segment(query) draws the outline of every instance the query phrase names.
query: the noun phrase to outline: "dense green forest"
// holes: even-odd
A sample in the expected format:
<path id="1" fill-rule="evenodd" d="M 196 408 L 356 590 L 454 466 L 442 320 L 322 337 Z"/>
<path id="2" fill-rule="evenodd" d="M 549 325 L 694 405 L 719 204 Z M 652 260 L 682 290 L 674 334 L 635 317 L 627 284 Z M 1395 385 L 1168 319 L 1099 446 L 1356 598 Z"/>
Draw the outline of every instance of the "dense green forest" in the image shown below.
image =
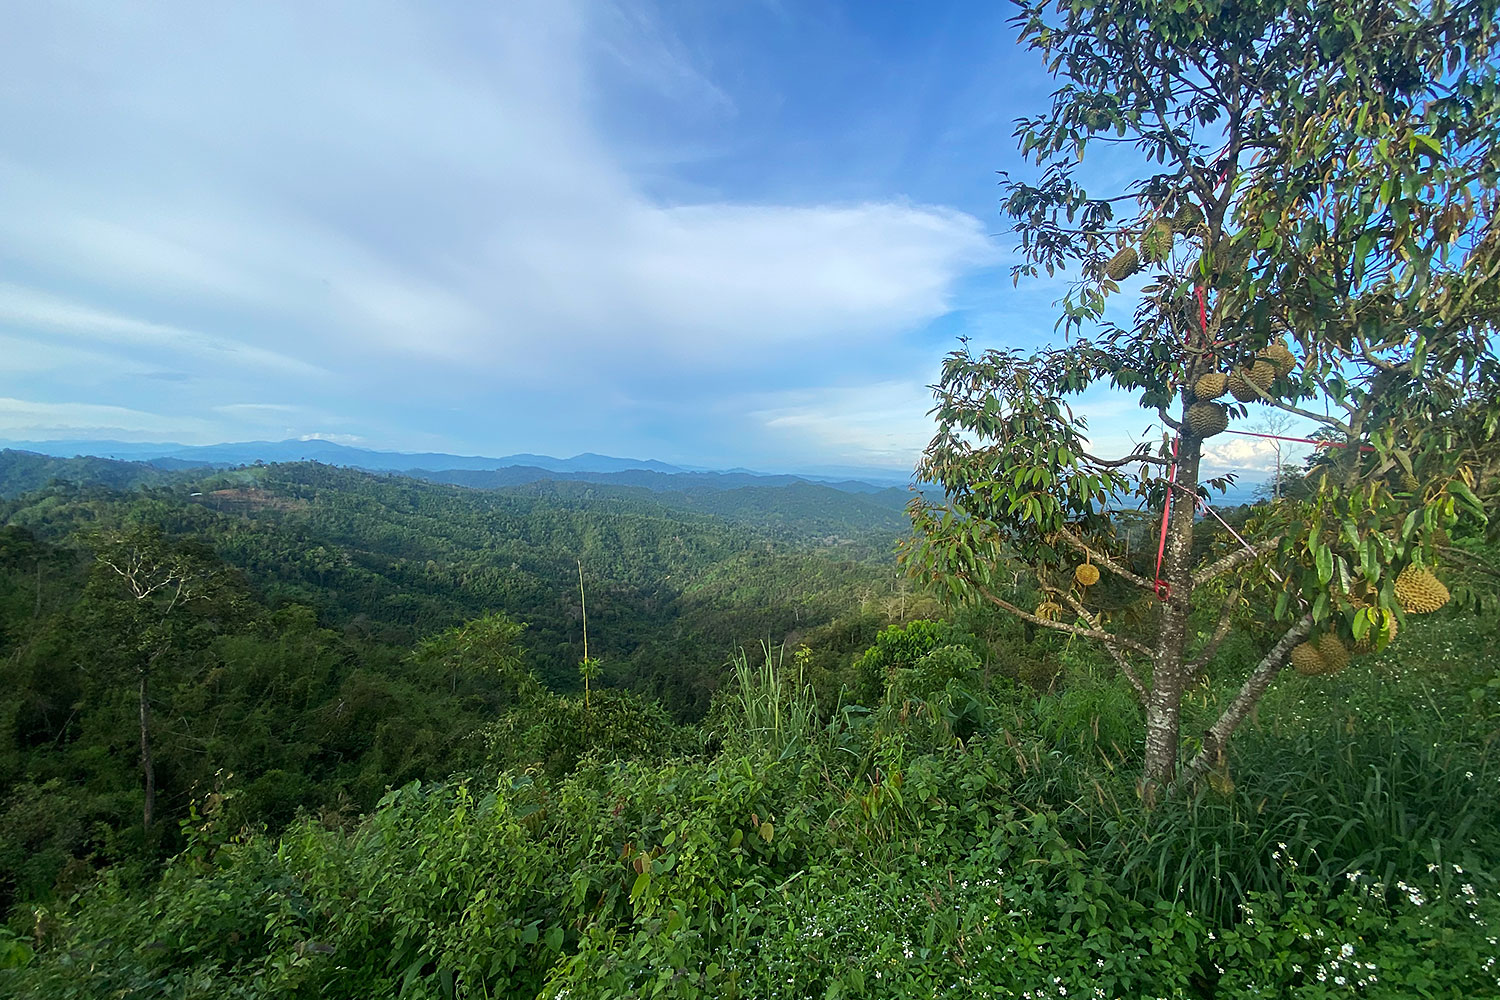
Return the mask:
<path id="1" fill-rule="evenodd" d="M 958 995 L 1261 996 L 1336 982 L 1325 995 L 1481 995 L 1498 984 L 1486 961 L 1500 916 L 1500 766 L 1493 757 L 1500 678 L 1484 652 L 1495 626 L 1455 611 L 1410 621 L 1400 643 L 1333 678 L 1296 678 L 1274 691 L 1233 760 L 1199 792 L 1143 813 L 1134 795 L 1140 709 L 1119 675 L 1087 648 L 1002 615 L 940 606 L 895 586 L 892 565 L 774 541 L 744 526 L 577 484 L 493 493 L 306 464 L 234 470 L 121 492 L 74 478 L 5 501 L 0 560 L 4 671 L 0 873 L 11 920 L 0 945 L 13 987 L 38 996 L 406 995 L 693 996 Z M 174 560 L 202 597 L 176 606 L 170 631 L 142 624 L 110 563 L 128 551 Z M 143 828 L 137 653 L 168 647 L 151 666 L 150 726 L 158 804 L 150 830 Z M 1206 721 L 1254 654 L 1249 632 L 1230 637 L 1189 710 Z M 605 665 L 586 701 L 579 688 L 578 560 L 584 563 L 591 650 Z M 1481 534 L 1455 542 L 1486 552 Z"/>
<path id="2" fill-rule="evenodd" d="M 0 835 L 0 900 L 48 897 L 63 870 L 176 847 L 176 822 L 217 775 L 233 773 L 241 790 L 237 818 L 278 828 L 301 810 L 340 810 L 351 816 L 371 807 L 388 786 L 442 777 L 487 759 L 477 733 L 515 699 L 514 684 L 492 672 L 493 663 L 514 658 L 556 693 L 575 690 L 583 645 L 579 566 L 583 569 L 592 657 L 600 661 L 604 704 L 659 721 L 693 721 L 704 714 L 732 653 L 742 645 L 838 633 L 838 653 L 870 641 L 878 627 L 920 607 L 895 578 L 888 522 L 853 523 L 835 549 L 790 543 L 707 514 L 686 514 L 631 489 L 560 484 L 480 491 L 307 464 L 161 474 L 150 467 L 89 459 L 55 460 L 5 453 L 6 481 L 30 485 L 44 472 L 52 484 L 0 502 L 0 654 L 4 659 L 3 831 Z M 141 640 L 117 614 L 122 597 L 101 562 L 114 539 L 144 530 L 160 533 L 150 543 L 166 551 L 197 550 L 204 598 L 181 605 L 180 639 L 152 669 L 149 708 L 164 840 L 143 843 L 139 829 L 139 692 L 119 649 Z M 477 619 L 523 625 L 481 655 L 444 646 Z M 849 538 L 885 553 L 883 560 L 846 558 Z M 870 509 L 857 496 L 829 490 L 856 514 Z M 776 513 L 799 509 L 794 495 Z"/>

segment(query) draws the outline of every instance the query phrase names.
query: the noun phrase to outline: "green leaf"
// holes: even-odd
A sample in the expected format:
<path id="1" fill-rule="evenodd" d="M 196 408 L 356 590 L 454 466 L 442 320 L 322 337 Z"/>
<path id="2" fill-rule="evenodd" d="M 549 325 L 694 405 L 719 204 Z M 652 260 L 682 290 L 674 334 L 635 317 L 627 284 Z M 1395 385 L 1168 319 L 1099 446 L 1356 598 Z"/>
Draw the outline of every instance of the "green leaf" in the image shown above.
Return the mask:
<path id="1" fill-rule="evenodd" d="M 1448 486 L 1448 491 L 1463 501 L 1470 510 L 1474 514 L 1484 523 L 1488 523 L 1488 517 L 1482 503 L 1462 480 L 1454 479 Z"/>
<path id="2" fill-rule="evenodd" d="M 652 876 L 649 867 L 647 870 L 640 873 L 635 880 L 630 891 L 629 897 L 632 904 L 636 904 L 638 900 L 649 888 L 652 880 Z"/>
<path id="3" fill-rule="evenodd" d="M 1435 159 L 1440 160 L 1444 157 L 1441 142 L 1434 136 L 1419 133 L 1412 136 L 1414 146 L 1419 145 Z"/>
<path id="4" fill-rule="evenodd" d="M 1314 555 L 1319 584 L 1325 586 L 1331 581 L 1333 573 L 1333 552 L 1328 546 L 1324 545 L 1318 547 Z"/>

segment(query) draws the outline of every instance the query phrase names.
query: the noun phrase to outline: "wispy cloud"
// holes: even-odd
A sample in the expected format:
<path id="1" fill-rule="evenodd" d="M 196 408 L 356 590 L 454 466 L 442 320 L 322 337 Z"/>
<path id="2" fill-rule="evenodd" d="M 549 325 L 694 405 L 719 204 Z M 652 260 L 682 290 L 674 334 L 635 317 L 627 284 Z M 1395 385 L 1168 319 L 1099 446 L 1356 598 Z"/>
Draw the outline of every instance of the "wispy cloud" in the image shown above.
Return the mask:
<path id="1" fill-rule="evenodd" d="M 297 436 L 300 441 L 325 441 L 333 443 L 348 445 L 357 445 L 362 444 L 367 440 L 360 435 L 324 432 L 314 432 Z"/>
<path id="2" fill-rule="evenodd" d="M 298 359 L 234 340 L 125 316 L 12 284 L 0 284 L 0 323 L 12 328 L 87 339 L 103 344 L 146 350 L 164 350 L 188 354 L 215 364 L 263 368 L 279 374 L 305 376 L 324 374 L 316 367 Z"/>
<path id="3" fill-rule="evenodd" d="M 753 410 L 750 415 L 774 435 L 786 454 L 802 462 L 818 456 L 842 464 L 862 464 L 909 471 L 932 434 L 932 427 L 925 413 L 931 406 L 931 395 L 924 385 L 909 381 L 892 381 L 858 386 L 833 386 L 779 393 L 762 399 L 763 408 Z"/>
<path id="4" fill-rule="evenodd" d="M 700 181 L 696 198 L 670 201 L 632 173 L 629 150 L 647 123 L 602 116 L 620 87 L 652 94 L 685 122 L 734 119 L 736 103 L 707 60 L 647 7 L 557 0 L 476 8 L 340 5 L 263 4 L 250 8 L 173 4 L 107 9 L 38 5 L 18 11 L 0 45 L 13 85 L 0 91 L 0 241 L 23 266 L 0 291 L 0 323 L 17 336 L 68 338 L 178 379 L 119 381 L 109 401 L 156 411 L 151 394 L 223 427 L 262 428 L 273 414 L 223 399 L 303 400 L 358 421 L 362 431 L 480 450 L 504 446 L 493 429 L 545 422 L 507 402 L 555 385 L 550 407 L 582 410 L 595 426 L 618 421 L 609 399 L 650 394 L 679 402 L 679 422 L 696 420 L 686 402 L 739 394 L 748 378 L 794 385 L 903 378 L 904 353 L 883 355 L 956 307 L 962 280 L 998 262 L 987 226 L 972 215 L 889 188 L 871 197 L 752 198 Z M 850 420 L 843 437 L 874 456 L 900 451 L 857 406 L 837 394 L 808 408 L 810 438 L 842 448 L 832 422 Z M 483 399 L 488 422 L 439 415 L 457 401 Z M 29 383 L 28 393 L 60 403 L 72 397 L 64 379 Z M 758 427 L 779 441 L 780 425 L 720 413 L 725 427 Z M 721 461 L 759 445 L 721 439 Z"/>
<path id="5" fill-rule="evenodd" d="M 0 434 L 15 440 L 41 440 L 61 438 L 122 436 L 128 438 L 146 436 L 173 437 L 187 436 L 202 441 L 211 439 L 214 428 L 203 421 L 190 416 L 160 414 L 126 407 L 77 401 L 55 402 L 38 402 L 0 396 Z"/>

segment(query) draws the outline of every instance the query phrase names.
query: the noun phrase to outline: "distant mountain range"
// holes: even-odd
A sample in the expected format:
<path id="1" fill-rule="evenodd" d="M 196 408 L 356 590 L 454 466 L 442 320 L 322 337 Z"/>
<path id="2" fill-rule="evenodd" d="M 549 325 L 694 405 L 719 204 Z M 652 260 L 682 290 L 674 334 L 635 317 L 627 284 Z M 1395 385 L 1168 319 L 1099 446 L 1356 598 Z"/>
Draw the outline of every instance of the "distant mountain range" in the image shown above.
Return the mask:
<path id="1" fill-rule="evenodd" d="M 63 458 L 84 456 L 147 463 L 161 469 L 232 466 L 280 462 L 311 461 L 378 472 L 397 472 L 427 479 L 482 488 L 515 485 L 549 479 L 641 486 L 654 490 L 718 490 L 752 486 L 775 486 L 801 482 L 818 483 L 848 492 L 869 493 L 908 484 L 908 479 L 879 469 L 844 477 L 756 473 L 742 468 L 720 471 L 674 465 L 651 459 L 630 459 L 587 453 L 564 459 L 526 453 L 499 457 L 463 456 L 440 453 L 402 453 L 370 450 L 321 440 L 260 441 L 191 446 L 169 443 L 142 444 L 113 441 L 68 440 L 37 442 L 0 442 L 0 447 Z"/>
<path id="2" fill-rule="evenodd" d="M 398 473 L 432 481 L 483 489 L 500 488 L 547 481 L 595 483 L 693 495 L 755 487 L 779 487 L 805 482 L 855 494 L 876 494 L 898 487 L 904 494 L 911 480 L 888 471 L 849 469 L 846 477 L 805 474 L 767 474 L 743 469 L 715 470 L 675 465 L 651 459 L 633 459 L 586 453 L 564 459 L 527 453 L 499 457 L 461 456 L 442 453 L 403 453 L 371 450 L 320 440 L 259 441 L 196 446 L 167 443 L 146 444 L 111 441 L 70 440 L 38 442 L 0 441 L 0 447 L 58 458 L 88 457 L 142 463 L 166 472 L 194 468 L 225 468 L 262 463 L 312 461 L 375 472 Z M 1241 478 L 1215 505 L 1228 506 L 1255 501 L 1264 484 Z M 122 469 L 106 474 L 102 468 L 95 471 L 101 476 L 139 480 L 140 473 Z"/>

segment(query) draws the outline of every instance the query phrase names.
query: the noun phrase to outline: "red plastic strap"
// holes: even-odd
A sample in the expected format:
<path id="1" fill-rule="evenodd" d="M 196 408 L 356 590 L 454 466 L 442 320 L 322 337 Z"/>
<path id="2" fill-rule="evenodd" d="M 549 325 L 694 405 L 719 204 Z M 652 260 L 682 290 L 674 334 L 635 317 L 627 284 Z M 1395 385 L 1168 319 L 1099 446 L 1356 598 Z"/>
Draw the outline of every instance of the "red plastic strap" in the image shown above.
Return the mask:
<path id="1" fill-rule="evenodd" d="M 1232 434 L 1299 443 L 1311 444 L 1317 447 L 1328 447 L 1345 448 L 1351 446 L 1346 443 L 1299 438 L 1255 432 L 1232 430 L 1226 431 Z M 1374 446 L 1360 445 L 1359 450 L 1363 452 L 1375 451 Z"/>
<path id="2" fill-rule="evenodd" d="M 1173 437 L 1173 463 L 1170 469 L 1159 539 L 1159 546 L 1155 572 L 1155 592 L 1160 601 L 1166 602 L 1170 595 L 1170 585 L 1161 578 L 1161 569 L 1164 558 L 1165 545 L 1177 470 L 1176 459 L 1180 437 Z"/>
<path id="3" fill-rule="evenodd" d="M 1206 292 L 1203 284 L 1199 284 L 1196 289 L 1199 308 L 1200 324 L 1204 344 L 1207 345 L 1210 339 L 1207 324 L 1208 322 L 1206 300 Z"/>

